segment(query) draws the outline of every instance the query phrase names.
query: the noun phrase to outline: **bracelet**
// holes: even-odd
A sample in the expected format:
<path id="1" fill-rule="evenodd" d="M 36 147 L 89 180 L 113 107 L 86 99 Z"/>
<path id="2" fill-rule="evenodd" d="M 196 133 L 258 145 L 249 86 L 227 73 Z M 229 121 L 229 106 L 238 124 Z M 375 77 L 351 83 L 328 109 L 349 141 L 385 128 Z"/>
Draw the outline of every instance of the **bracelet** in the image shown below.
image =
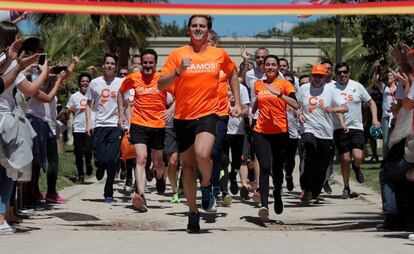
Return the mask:
<path id="1" fill-rule="evenodd" d="M 175 74 L 178 78 L 180 75 L 177 71 L 177 69 L 175 69 Z"/>

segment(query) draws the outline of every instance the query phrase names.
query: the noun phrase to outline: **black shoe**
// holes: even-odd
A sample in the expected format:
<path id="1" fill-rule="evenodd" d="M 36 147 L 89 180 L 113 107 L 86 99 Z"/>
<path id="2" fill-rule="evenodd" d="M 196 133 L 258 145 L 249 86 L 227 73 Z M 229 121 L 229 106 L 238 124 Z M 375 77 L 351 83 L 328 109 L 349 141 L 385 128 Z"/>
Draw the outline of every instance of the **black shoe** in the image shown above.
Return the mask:
<path id="1" fill-rule="evenodd" d="M 327 180 L 323 186 L 323 189 L 325 193 L 330 194 L 332 194 L 332 190 L 330 186 L 328 181 Z"/>
<path id="2" fill-rule="evenodd" d="M 86 165 L 86 174 L 87 176 L 91 176 L 93 172 L 93 168 L 92 165 Z"/>
<path id="3" fill-rule="evenodd" d="M 281 214 L 283 211 L 284 206 L 283 203 L 281 193 L 281 191 L 274 190 L 276 191 L 273 192 L 274 196 L 274 210 L 276 214 Z"/>
<path id="4" fill-rule="evenodd" d="M 84 176 L 79 176 L 76 181 L 76 184 L 84 184 Z"/>
<path id="5" fill-rule="evenodd" d="M 378 156 L 372 156 L 368 162 L 369 163 L 378 163 L 379 161 L 379 160 Z"/>
<path id="6" fill-rule="evenodd" d="M 365 182 L 365 178 L 360 168 L 361 167 L 356 167 L 352 162 L 352 167 L 356 177 L 356 181 L 357 179 L 358 183 L 362 183 Z"/>
<path id="7" fill-rule="evenodd" d="M 104 175 L 105 169 L 99 168 L 97 168 L 96 173 L 96 179 L 99 181 L 103 179 Z"/>
<path id="8" fill-rule="evenodd" d="M 158 194 L 164 194 L 166 189 L 166 183 L 163 177 L 162 177 L 159 179 L 156 178 L 156 189 Z"/>
<path id="9" fill-rule="evenodd" d="M 386 215 L 384 222 L 381 223 L 375 226 L 378 231 L 403 231 L 405 228 L 404 224 L 401 219 L 399 219 L 397 215 Z"/>
<path id="10" fill-rule="evenodd" d="M 350 198 L 350 196 L 351 192 L 349 187 L 344 187 L 343 192 L 341 196 L 342 199 L 346 199 Z"/>
<path id="11" fill-rule="evenodd" d="M 288 191 L 292 191 L 294 188 L 293 177 L 291 176 L 285 176 L 286 183 L 286 187 Z"/>
<path id="12" fill-rule="evenodd" d="M 190 213 L 188 217 L 187 233 L 199 233 L 200 231 L 200 227 L 199 223 L 200 219 L 200 213 Z"/>
<path id="13" fill-rule="evenodd" d="M 240 197 L 244 200 L 250 199 L 249 198 L 249 191 L 247 187 L 246 186 L 242 186 L 240 189 Z"/>
<path id="14" fill-rule="evenodd" d="M 239 189 L 236 177 L 235 172 L 230 172 L 229 174 L 230 186 L 230 190 L 233 195 L 237 195 L 239 190 Z"/>

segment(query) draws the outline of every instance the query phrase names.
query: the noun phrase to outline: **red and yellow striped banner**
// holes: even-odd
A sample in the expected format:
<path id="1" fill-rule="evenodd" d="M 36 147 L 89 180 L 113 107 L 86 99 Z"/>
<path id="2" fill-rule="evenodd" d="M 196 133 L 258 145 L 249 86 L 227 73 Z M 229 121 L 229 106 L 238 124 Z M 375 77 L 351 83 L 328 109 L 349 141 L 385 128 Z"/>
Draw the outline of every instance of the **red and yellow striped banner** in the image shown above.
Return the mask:
<path id="1" fill-rule="evenodd" d="M 320 5 L 264 4 L 177 4 L 152 4 L 125 2 L 78 1 L 62 0 L 20 0 L 16 1 L 8 0 L 0 0 L 0 9 L 6 10 L 25 11 L 48 13 L 83 14 L 139 15 L 187 15 L 198 14 L 221 15 L 357 15 L 414 14 L 414 1 L 377 2 L 363 3 L 334 4 Z"/>

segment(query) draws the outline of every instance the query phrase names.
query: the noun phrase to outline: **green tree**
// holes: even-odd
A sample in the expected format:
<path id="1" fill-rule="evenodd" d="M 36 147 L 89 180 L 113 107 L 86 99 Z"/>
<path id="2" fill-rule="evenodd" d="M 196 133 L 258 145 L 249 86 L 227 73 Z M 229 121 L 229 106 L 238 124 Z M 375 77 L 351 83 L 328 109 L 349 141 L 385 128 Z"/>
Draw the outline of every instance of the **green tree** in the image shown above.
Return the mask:
<path id="1" fill-rule="evenodd" d="M 161 36 L 168 37 L 186 37 L 187 35 L 187 25 L 185 21 L 184 22 L 182 26 L 180 28 L 177 24 L 176 21 L 174 21 L 170 23 L 162 23 L 161 26 L 161 33 L 160 31 Z"/>

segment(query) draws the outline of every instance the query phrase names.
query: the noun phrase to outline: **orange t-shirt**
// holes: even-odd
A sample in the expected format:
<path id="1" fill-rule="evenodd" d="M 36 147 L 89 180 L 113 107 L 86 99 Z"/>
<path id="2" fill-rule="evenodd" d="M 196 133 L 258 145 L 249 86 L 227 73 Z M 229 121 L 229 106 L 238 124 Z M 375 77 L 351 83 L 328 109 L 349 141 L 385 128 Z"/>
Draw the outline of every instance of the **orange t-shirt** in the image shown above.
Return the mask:
<path id="1" fill-rule="evenodd" d="M 168 57 L 162 69 L 161 75 L 173 72 L 181 63 L 182 57 L 190 57 L 192 60 L 191 65 L 175 80 L 174 85 L 176 102 L 175 119 L 186 120 L 196 119 L 211 114 L 218 114 L 218 94 L 219 74 L 221 69 L 228 75 L 235 69 L 235 65 L 227 53 L 223 49 L 207 46 L 203 52 L 195 53 L 189 45 L 185 45 L 172 51 Z"/>
<path id="2" fill-rule="evenodd" d="M 164 112 L 166 109 L 166 96 L 167 91 L 162 91 L 158 90 L 157 85 L 160 74 L 159 72 L 154 73 L 151 77 L 147 78 L 140 73 L 142 72 L 136 72 L 127 76 L 123 82 L 120 88 L 121 93 L 124 93 L 131 89 L 135 90 L 134 99 L 134 105 L 132 110 L 131 123 L 147 127 L 156 128 L 165 128 L 166 123 L 163 117 Z M 173 93 L 169 87 L 168 92 Z"/>
<path id="3" fill-rule="evenodd" d="M 282 99 L 273 94 L 267 89 L 262 80 L 257 80 L 254 86 L 254 90 L 257 97 L 258 106 L 259 112 L 259 116 L 256 124 L 254 128 L 254 131 L 265 134 L 274 134 L 283 133 L 288 131 L 287 114 L 286 116 L 287 105 Z M 283 94 L 287 96 L 292 93 L 295 93 L 295 89 L 291 83 L 281 78 L 277 78 L 276 80 L 271 83 L 271 86 L 277 89 Z"/>

